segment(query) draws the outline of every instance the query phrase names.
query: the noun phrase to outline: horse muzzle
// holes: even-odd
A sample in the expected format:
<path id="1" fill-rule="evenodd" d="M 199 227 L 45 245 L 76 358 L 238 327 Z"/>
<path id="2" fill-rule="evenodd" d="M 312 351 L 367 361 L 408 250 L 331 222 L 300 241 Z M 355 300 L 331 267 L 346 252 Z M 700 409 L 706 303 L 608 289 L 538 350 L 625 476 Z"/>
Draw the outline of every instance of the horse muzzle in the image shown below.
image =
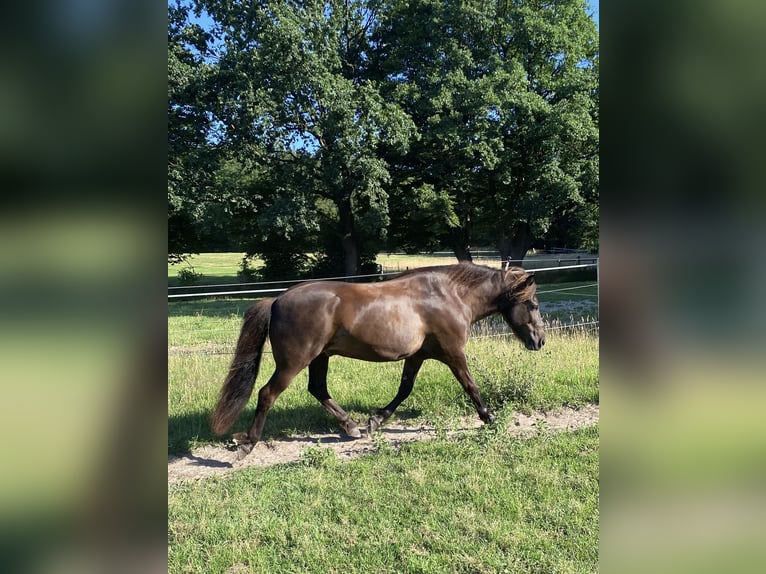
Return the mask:
<path id="1" fill-rule="evenodd" d="M 545 343 L 545 335 L 543 334 L 539 336 L 531 335 L 530 336 L 525 343 L 526 348 L 529 350 L 538 351 L 542 348 Z"/>

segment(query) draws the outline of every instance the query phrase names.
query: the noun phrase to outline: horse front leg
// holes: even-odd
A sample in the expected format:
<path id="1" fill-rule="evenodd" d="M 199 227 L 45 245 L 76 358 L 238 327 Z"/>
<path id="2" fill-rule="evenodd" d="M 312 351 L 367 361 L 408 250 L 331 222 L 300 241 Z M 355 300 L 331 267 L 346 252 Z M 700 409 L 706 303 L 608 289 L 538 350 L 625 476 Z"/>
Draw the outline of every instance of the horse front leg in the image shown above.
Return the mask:
<path id="1" fill-rule="evenodd" d="M 319 354 L 309 365 L 309 375 L 308 390 L 320 403 L 326 410 L 338 420 L 345 433 L 352 438 L 361 438 L 361 433 L 356 424 L 350 417 L 330 396 L 327 387 L 327 378 L 329 358 L 326 354 Z"/>
<path id="2" fill-rule="evenodd" d="M 415 379 L 423 362 L 423 359 L 410 357 L 404 361 L 404 365 L 400 385 L 397 393 L 393 400 L 387 405 L 381 409 L 377 409 L 373 415 L 368 419 L 368 434 L 375 432 L 393 413 L 396 409 L 411 393 Z"/>
<path id="3" fill-rule="evenodd" d="M 479 416 L 484 423 L 494 423 L 495 419 L 494 414 L 487 409 L 480 395 L 477 387 L 468 369 L 464 353 L 447 364 L 458 381 L 469 396 L 476 409 Z"/>

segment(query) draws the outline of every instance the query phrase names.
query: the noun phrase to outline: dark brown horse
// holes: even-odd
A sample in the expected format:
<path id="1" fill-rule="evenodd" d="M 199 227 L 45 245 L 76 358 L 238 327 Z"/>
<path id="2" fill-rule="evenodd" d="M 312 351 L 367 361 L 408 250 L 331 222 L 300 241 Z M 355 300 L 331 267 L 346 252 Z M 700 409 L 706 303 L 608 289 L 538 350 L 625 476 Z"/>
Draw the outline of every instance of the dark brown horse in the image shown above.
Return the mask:
<path id="1" fill-rule="evenodd" d="M 499 312 L 529 350 L 539 350 L 546 341 L 533 277 L 521 268 L 494 269 L 469 263 L 430 267 L 406 272 L 386 282 L 367 284 L 322 281 L 299 284 L 278 297 L 259 301 L 246 312 L 233 360 L 211 420 L 213 432 L 220 435 L 228 430 L 251 396 L 267 335 L 270 339 L 276 368 L 268 382 L 260 389 L 254 420 L 248 432 L 233 435 L 244 457 L 261 438 L 267 413 L 277 398 L 302 369 L 309 368 L 308 390 L 340 423 L 347 435 L 356 438 L 362 436 L 359 427 L 329 395 L 326 381 L 330 356 L 337 355 L 369 361 L 405 361 L 400 386 L 393 400 L 369 417 L 368 432 L 376 430 L 411 392 L 414 381 L 424 360 L 435 359 L 447 365 L 468 394 L 484 423 L 495 419 L 483 402 L 467 366 L 464 350 L 472 322 Z"/>

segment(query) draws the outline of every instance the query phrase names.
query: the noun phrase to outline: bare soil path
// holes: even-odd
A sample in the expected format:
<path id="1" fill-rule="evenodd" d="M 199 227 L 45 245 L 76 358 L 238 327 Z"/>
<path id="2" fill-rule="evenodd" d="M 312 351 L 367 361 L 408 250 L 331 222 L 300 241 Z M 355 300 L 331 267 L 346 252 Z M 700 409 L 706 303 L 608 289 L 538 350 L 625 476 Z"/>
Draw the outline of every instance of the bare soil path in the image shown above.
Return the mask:
<path id="1" fill-rule="evenodd" d="M 305 449 L 319 445 L 334 450 L 339 459 L 346 460 L 376 450 L 372 438 L 350 439 L 339 433 L 287 437 L 258 443 L 251 453 L 242 460 L 237 460 L 236 451 L 220 446 L 212 445 L 201 447 L 184 456 L 168 458 L 168 484 L 173 485 L 185 481 L 224 475 L 236 469 L 253 466 L 265 467 L 277 464 L 299 462 Z M 513 417 L 514 425 L 507 428 L 512 435 L 531 436 L 541 432 L 556 432 L 569 431 L 596 424 L 599 419 L 599 404 L 590 404 L 578 410 L 566 407 L 546 412 L 536 411 L 529 414 L 515 413 Z M 436 427 L 408 425 L 404 422 L 393 421 L 380 429 L 381 437 L 395 448 L 407 442 L 430 440 L 438 435 Z M 465 430 L 479 427 L 483 424 L 476 416 L 464 420 L 447 434 L 459 433 Z"/>

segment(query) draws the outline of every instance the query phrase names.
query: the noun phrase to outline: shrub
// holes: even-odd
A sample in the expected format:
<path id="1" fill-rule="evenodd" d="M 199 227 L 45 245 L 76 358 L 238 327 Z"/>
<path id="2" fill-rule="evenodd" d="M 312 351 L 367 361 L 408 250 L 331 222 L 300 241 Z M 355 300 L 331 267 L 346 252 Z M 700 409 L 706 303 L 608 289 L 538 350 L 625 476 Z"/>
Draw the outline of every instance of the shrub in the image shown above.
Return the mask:
<path id="1" fill-rule="evenodd" d="M 192 285 L 197 283 L 203 278 L 203 274 L 196 272 L 193 267 L 189 266 L 181 269 L 178 273 L 179 282 L 184 285 Z"/>

